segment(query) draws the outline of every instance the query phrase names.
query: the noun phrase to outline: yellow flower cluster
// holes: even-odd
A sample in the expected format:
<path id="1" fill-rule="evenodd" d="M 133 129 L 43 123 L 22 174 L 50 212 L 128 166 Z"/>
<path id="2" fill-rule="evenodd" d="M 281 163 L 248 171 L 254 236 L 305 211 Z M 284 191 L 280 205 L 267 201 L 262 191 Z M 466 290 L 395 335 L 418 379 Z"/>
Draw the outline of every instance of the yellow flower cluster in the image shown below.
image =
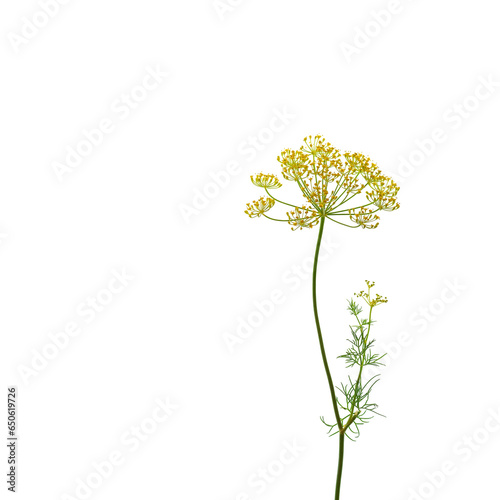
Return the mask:
<path id="1" fill-rule="evenodd" d="M 265 174 L 261 173 L 250 177 L 253 184 L 259 187 L 271 189 L 276 189 L 282 187 L 282 185 L 274 174 Z"/>
<path id="2" fill-rule="evenodd" d="M 292 211 L 285 213 L 288 217 L 289 224 L 292 226 L 292 230 L 307 228 L 311 228 L 318 223 L 320 218 L 315 211 L 311 210 L 304 206 L 300 207 L 295 207 Z"/>
<path id="3" fill-rule="evenodd" d="M 373 212 L 363 207 L 357 211 L 350 209 L 349 212 L 349 217 L 351 221 L 355 223 L 359 226 L 365 228 L 372 229 L 378 227 L 379 216 Z"/>
<path id="4" fill-rule="evenodd" d="M 379 217 L 375 212 L 398 210 L 397 194 L 400 189 L 391 178 L 384 175 L 375 163 L 368 157 L 360 153 L 341 152 L 320 136 L 306 137 L 302 146 L 297 150 L 285 149 L 277 158 L 281 165 L 283 179 L 296 182 L 307 205 L 285 203 L 270 194 L 268 190 L 283 187 L 277 177 L 272 174 L 258 174 L 251 177 L 252 182 L 257 186 L 265 189 L 269 197 L 264 204 L 263 198 L 247 205 L 247 214 L 251 217 L 261 216 L 277 202 L 294 208 L 287 213 L 287 219 L 272 219 L 287 222 L 292 226 L 292 230 L 312 227 L 318 223 L 321 218 L 326 218 L 343 225 L 350 227 L 374 228 L 378 226 Z M 364 191 L 367 201 L 360 203 L 352 200 Z M 356 225 L 346 224 L 343 220 L 350 221 Z"/>
<path id="5" fill-rule="evenodd" d="M 251 203 L 247 203 L 247 210 L 244 212 L 252 218 L 259 217 L 269 210 L 273 207 L 275 203 L 275 199 L 261 197 L 257 200 Z"/>
<path id="6" fill-rule="evenodd" d="M 387 303 L 388 301 L 387 297 L 383 297 L 377 293 L 373 299 L 371 296 L 371 288 L 376 284 L 365 279 L 366 285 L 367 283 L 368 292 L 364 291 L 360 291 L 359 293 L 354 293 L 354 295 L 358 297 L 363 298 L 366 303 L 371 307 L 374 307 L 378 305 L 383 303 Z"/>
<path id="7" fill-rule="evenodd" d="M 372 184 L 372 191 L 367 192 L 367 199 L 373 203 L 376 206 L 382 210 L 391 211 L 399 208 L 399 203 L 397 203 L 396 198 L 399 188 L 393 180 L 383 175 Z"/>

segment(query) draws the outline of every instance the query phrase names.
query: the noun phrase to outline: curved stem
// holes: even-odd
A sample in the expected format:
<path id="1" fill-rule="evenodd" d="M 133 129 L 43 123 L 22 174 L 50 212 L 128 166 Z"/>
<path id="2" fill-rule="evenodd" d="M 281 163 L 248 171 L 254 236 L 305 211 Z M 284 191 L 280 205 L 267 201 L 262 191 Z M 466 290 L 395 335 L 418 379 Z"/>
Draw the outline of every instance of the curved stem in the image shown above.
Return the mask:
<path id="1" fill-rule="evenodd" d="M 357 226 L 353 226 L 346 224 L 340 222 L 327 216 L 326 216 L 328 219 L 338 224 L 346 226 L 346 227 L 355 228 L 359 227 L 359 223 Z"/>
<path id="2" fill-rule="evenodd" d="M 262 215 L 267 218 L 271 220 L 282 222 L 290 222 L 290 219 L 277 219 L 267 216 L 264 212 Z M 292 219 L 295 220 L 307 220 L 311 218 L 309 217 L 301 217 L 303 218 Z"/>
<path id="3" fill-rule="evenodd" d="M 325 216 L 322 216 L 321 219 L 314 260 L 313 273 L 313 304 L 315 320 L 323 362 L 329 385 L 333 406 L 339 432 L 339 458 L 336 487 L 335 500 L 339 500 L 340 496 L 340 487 L 343 463 L 344 447 L 344 430 L 340 416 L 332 378 L 329 367 L 325 350 L 319 319 L 317 304 L 317 294 L 316 289 L 317 275 L 317 271 L 319 254 L 325 221 Z"/>
<path id="4" fill-rule="evenodd" d="M 290 206 L 295 208 L 299 208 L 295 205 L 294 205 L 284 202 L 280 200 L 279 200 L 269 193 L 269 192 L 267 188 L 265 188 L 266 193 L 273 199 L 278 202 L 282 204 Z"/>

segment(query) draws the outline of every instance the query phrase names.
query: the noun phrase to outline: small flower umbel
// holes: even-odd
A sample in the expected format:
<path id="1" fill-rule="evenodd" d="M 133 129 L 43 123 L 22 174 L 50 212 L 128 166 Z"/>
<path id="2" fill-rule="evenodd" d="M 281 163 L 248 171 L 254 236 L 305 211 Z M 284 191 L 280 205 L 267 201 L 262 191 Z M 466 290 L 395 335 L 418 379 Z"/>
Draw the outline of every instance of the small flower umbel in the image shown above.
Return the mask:
<path id="1" fill-rule="evenodd" d="M 373 298 L 371 296 L 371 290 L 376 284 L 365 279 L 367 285 L 368 291 L 363 290 L 358 293 L 354 293 L 355 296 L 363 299 L 368 305 L 371 308 L 383 303 L 387 303 L 388 299 L 378 294 Z"/>
<path id="2" fill-rule="evenodd" d="M 246 213 L 251 217 L 263 216 L 272 220 L 289 223 L 293 230 L 313 227 L 325 218 L 342 225 L 353 228 L 359 227 L 371 229 L 378 227 L 379 212 L 396 210 L 400 207 L 397 201 L 398 185 L 389 177 L 384 175 L 373 161 L 361 153 L 341 152 L 320 136 L 306 137 L 302 146 L 297 150 L 285 149 L 277 159 L 282 167 L 282 175 L 285 180 L 292 181 L 297 184 L 306 203 L 298 204 L 283 202 L 271 194 L 269 190 L 283 187 L 276 175 L 261 173 L 251 177 L 253 184 L 264 189 L 269 197 L 264 200 L 271 199 L 278 203 L 292 208 L 286 212 L 286 219 L 276 219 L 265 214 L 273 206 L 266 201 L 267 210 L 260 210 L 264 197 L 247 205 Z M 365 199 L 360 196 L 364 192 Z"/>
<path id="3" fill-rule="evenodd" d="M 261 197 L 257 200 L 251 203 L 252 204 L 247 204 L 247 210 L 245 211 L 251 218 L 258 217 L 262 216 L 273 207 L 275 203 L 274 199 Z"/>

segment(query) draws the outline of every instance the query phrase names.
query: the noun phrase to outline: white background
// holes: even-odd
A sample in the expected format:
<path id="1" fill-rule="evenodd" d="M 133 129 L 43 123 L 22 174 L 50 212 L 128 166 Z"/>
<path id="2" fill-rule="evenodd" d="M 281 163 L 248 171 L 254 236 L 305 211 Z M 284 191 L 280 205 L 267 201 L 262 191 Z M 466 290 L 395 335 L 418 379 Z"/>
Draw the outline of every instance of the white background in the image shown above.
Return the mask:
<path id="1" fill-rule="evenodd" d="M 498 152 L 500 76 L 498 14 L 493 1 L 344 1 L 226 0 L 216 9 L 211 1 L 70 1 L 53 5 L 49 20 L 35 0 L 19 0 L 1 4 L 1 64 L 0 292 L 2 344 L 2 389 L 19 386 L 19 499 L 83 499 L 79 481 L 92 481 L 89 498 L 207 499 L 217 500 L 333 498 L 338 441 L 327 436 L 318 416 L 334 419 L 312 316 L 310 264 L 318 229 L 291 232 L 289 226 L 244 215 L 245 203 L 262 195 L 247 177 L 260 171 L 280 174 L 276 156 L 283 148 L 298 148 L 305 135 L 321 133 L 338 148 L 366 153 L 401 184 L 399 212 L 385 213 L 377 230 L 348 229 L 331 223 L 325 227 L 325 258 L 319 268 L 319 303 L 326 344 L 337 384 L 346 373 L 335 357 L 345 350 L 349 320 L 345 301 L 370 278 L 390 303 L 377 309 L 375 335 L 381 350 L 389 351 L 388 362 L 373 396 L 387 418 L 377 418 L 364 428 L 358 443 L 347 442 L 342 499 L 497 498 L 500 451 L 498 375 L 498 326 L 494 316 L 498 300 Z M 275 291 L 283 300 L 231 351 L 226 341 Z M 99 486 L 93 465 L 119 453 L 123 460 Z M 156 398 L 167 398 L 177 407 L 164 423 L 154 423 Z M 52 339 L 74 321 L 81 330 L 54 354 Z M 135 452 L 123 441 L 134 425 L 151 431 Z M 109 130 L 90 151 L 81 141 L 105 119 Z M 133 277 L 119 293 L 103 292 L 115 271 Z M 80 146 L 88 155 L 61 175 L 68 149 Z M 95 296 L 112 301 L 91 318 L 86 301 Z M 271 466 L 273 483 L 255 483 L 255 474 Z M 294 441 L 299 450 L 293 461 L 283 450 Z M 149 71 L 157 71 L 157 80 L 145 79 L 148 90 L 139 88 Z M 446 462 L 454 473 L 438 474 Z M 129 94 L 140 100 L 122 104 Z M 292 463 L 279 466 L 280 455 Z M 418 140 L 428 152 L 418 153 Z"/>

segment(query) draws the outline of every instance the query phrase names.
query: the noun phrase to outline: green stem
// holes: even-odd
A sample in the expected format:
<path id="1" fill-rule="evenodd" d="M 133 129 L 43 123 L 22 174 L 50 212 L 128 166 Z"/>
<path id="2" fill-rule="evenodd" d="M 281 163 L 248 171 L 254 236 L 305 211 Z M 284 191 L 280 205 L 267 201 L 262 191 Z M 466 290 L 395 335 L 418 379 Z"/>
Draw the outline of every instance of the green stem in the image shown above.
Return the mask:
<path id="1" fill-rule="evenodd" d="M 355 397 L 353 398 L 353 402 L 351 408 L 349 422 L 347 426 L 346 424 L 346 429 L 354 419 L 353 417 L 355 413 L 355 406 L 356 396 L 359 390 L 360 390 L 362 373 L 366 359 L 366 352 L 365 350 L 363 357 L 359 366 L 359 371 L 355 387 Z M 366 346 L 372 322 L 371 321 L 373 306 L 370 306 L 369 318 L 368 323 L 368 327 L 364 342 L 365 346 Z M 362 332 L 362 325 L 359 319 L 357 314 L 355 314 L 356 319 Z"/>
<path id="2" fill-rule="evenodd" d="M 273 199 L 278 202 L 282 204 L 284 204 L 295 208 L 299 208 L 295 205 L 293 205 L 282 201 L 276 198 L 272 195 L 269 192 L 267 188 L 265 188 L 266 193 Z"/>
<path id="3" fill-rule="evenodd" d="M 319 254 L 325 221 L 325 217 L 324 214 L 321 218 L 318 237 L 315 254 L 313 270 L 313 304 L 315 320 L 318 336 L 323 362 L 329 385 L 333 406 L 339 432 L 339 458 L 336 487 L 335 500 L 339 500 L 340 496 L 340 489 L 344 451 L 344 431 L 339 412 L 338 405 L 332 378 L 327 359 L 320 325 L 317 304 L 317 294 L 316 290 L 317 272 Z"/>
<path id="4" fill-rule="evenodd" d="M 338 466 L 336 486 L 335 500 L 340 500 L 340 492 L 342 473 L 343 466 L 344 450 L 344 433 L 342 430 L 339 434 L 339 453 Z"/>

